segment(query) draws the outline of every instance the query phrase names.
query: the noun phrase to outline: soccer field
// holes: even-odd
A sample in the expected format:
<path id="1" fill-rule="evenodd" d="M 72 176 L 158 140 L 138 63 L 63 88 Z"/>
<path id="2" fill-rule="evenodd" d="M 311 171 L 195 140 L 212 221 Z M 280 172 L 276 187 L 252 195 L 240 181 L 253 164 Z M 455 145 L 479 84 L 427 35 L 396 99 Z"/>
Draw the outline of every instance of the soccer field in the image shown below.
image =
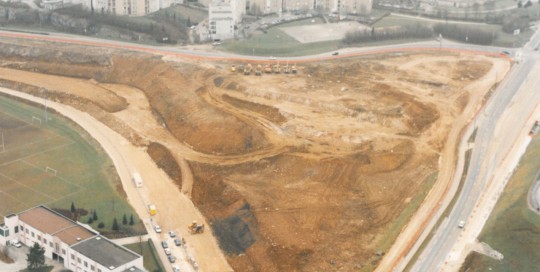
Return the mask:
<path id="1" fill-rule="evenodd" d="M 115 218 L 121 221 L 123 215 L 134 216 L 135 225 L 128 227 L 136 233 L 144 230 L 136 214 L 126 200 L 119 179 L 109 158 L 91 137 L 70 121 L 59 115 L 48 113 L 48 121 L 45 120 L 45 112 L 43 107 L 31 106 L 0 96 L 0 223 L 5 215 L 19 212 L 38 205 L 43 204 L 55 209 L 69 210 L 72 202 L 79 208 L 89 211 L 96 210 L 99 216 L 99 220 L 90 224 L 95 228 L 100 221 L 106 225 L 101 231 L 109 231 Z M 83 216 L 78 220 L 86 224 L 87 218 Z"/>

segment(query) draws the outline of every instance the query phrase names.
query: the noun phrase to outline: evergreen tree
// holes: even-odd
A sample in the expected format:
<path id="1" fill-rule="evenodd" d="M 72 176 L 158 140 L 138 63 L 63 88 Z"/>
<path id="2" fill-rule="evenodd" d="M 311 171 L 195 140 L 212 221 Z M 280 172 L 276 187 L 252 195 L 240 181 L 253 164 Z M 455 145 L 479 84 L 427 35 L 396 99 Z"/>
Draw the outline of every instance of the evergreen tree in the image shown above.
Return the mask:
<path id="1" fill-rule="evenodd" d="M 94 209 L 93 213 L 93 217 L 92 217 L 94 221 L 97 221 L 98 219 L 97 213 Z"/>
<path id="2" fill-rule="evenodd" d="M 45 261 L 45 249 L 43 248 L 36 242 L 30 249 L 29 253 L 27 255 L 27 271 L 31 272 L 35 272 L 42 271 L 40 270 L 44 267 Z"/>
<path id="3" fill-rule="evenodd" d="M 101 229 L 105 227 L 105 224 L 102 222 L 100 222 L 97 227 Z"/>
<path id="4" fill-rule="evenodd" d="M 112 226 L 112 230 L 117 231 L 119 230 L 119 228 L 116 218 L 114 218 Z"/>
<path id="5" fill-rule="evenodd" d="M 70 210 L 73 215 L 76 211 L 76 208 L 74 202 L 73 203 L 72 201 Z"/>
<path id="6" fill-rule="evenodd" d="M 129 225 L 134 225 L 134 219 L 132 213 L 130 216 Z"/>
<path id="7" fill-rule="evenodd" d="M 123 215 L 122 224 L 125 225 L 128 223 L 126 214 Z"/>
<path id="8" fill-rule="evenodd" d="M 87 222 L 88 224 L 92 224 L 94 220 L 93 219 L 92 217 L 89 217 Z"/>

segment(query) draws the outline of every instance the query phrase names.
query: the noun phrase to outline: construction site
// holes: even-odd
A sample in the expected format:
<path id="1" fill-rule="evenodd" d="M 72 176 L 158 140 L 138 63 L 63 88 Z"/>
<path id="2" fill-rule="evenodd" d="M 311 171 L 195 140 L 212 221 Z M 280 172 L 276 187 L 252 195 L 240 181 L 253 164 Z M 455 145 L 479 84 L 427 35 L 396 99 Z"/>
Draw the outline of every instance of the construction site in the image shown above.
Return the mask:
<path id="1" fill-rule="evenodd" d="M 269 61 L 264 62 L 210 61 L 102 48 L 5 38 L 0 41 L 0 86 L 56 101 L 88 113 L 138 147 L 144 149 L 177 187 L 177 191 L 162 194 L 187 194 L 206 219 L 207 224 L 195 222 L 186 229 L 195 234 L 202 232 L 213 234 L 233 271 L 373 271 L 412 214 L 403 214 L 406 209 L 415 210 L 422 200 L 417 198 L 430 190 L 423 185 L 429 177 L 437 175 L 441 163 L 454 164 L 454 154 L 442 153 L 445 147 L 451 130 L 464 128 L 467 122 L 455 122 L 467 107 L 478 108 L 511 66 L 506 60 L 492 56 L 455 52 L 383 53 L 361 57 L 302 63 Z M 201 271 L 210 265 L 198 260 Z M 205 255 L 204 249 L 197 248 L 196 256 Z M 161 217 L 163 221 L 180 219 Z M 151 181 L 145 181 L 145 186 L 151 186 Z"/>

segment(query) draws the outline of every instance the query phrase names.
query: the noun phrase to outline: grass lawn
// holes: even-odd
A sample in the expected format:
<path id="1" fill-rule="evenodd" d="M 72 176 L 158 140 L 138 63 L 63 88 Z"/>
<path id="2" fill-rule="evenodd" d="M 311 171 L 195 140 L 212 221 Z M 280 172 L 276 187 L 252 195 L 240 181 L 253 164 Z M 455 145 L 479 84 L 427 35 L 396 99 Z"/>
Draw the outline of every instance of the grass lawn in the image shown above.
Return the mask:
<path id="1" fill-rule="evenodd" d="M 284 57 L 289 56 L 298 56 L 332 51 L 338 48 L 341 43 L 340 41 L 333 41 L 303 44 L 297 41 L 278 28 L 277 27 L 269 28 L 266 34 L 262 33 L 253 35 L 251 38 L 244 40 L 232 40 L 224 42 L 223 47 L 228 51 L 240 54 L 249 55 L 253 54 L 260 56 L 280 56 Z"/>
<path id="2" fill-rule="evenodd" d="M 164 267 L 159 258 L 155 248 L 151 240 L 146 241 L 148 242 L 143 242 L 139 243 L 124 245 L 124 246 L 137 253 L 143 256 L 143 260 L 145 269 L 152 272 L 157 271 L 165 271 Z"/>
<path id="3" fill-rule="evenodd" d="M 98 220 L 90 225 L 105 235 L 113 237 L 119 234 L 111 232 L 112 222 L 115 217 L 124 233 L 145 233 L 144 227 L 139 221 L 137 215 L 127 201 L 119 178 L 111 161 L 95 140 L 75 124 L 61 116 L 49 112 L 49 122 L 45 125 L 43 108 L 28 105 L 0 95 L 0 130 L 4 133 L 5 149 L 0 155 L 0 221 L 7 214 L 20 212 L 26 209 L 42 204 L 54 209 L 69 210 L 72 202 L 78 208 L 88 211 L 96 210 Z M 133 215 L 135 224 L 131 226 L 121 224 L 124 213 L 128 218 Z M 80 222 L 87 223 L 89 215 L 78 218 Z M 105 227 L 101 229 L 97 228 L 99 222 L 104 222 Z M 37 123 L 38 118 L 42 124 Z"/>
<path id="4" fill-rule="evenodd" d="M 189 17 L 191 24 L 197 24 L 202 21 L 208 17 L 208 12 L 203 10 L 183 5 L 175 5 L 155 12 L 155 14 L 159 14 L 164 15 L 166 12 L 171 18 L 175 15 L 177 20 L 182 20 L 186 21 Z"/>
<path id="5" fill-rule="evenodd" d="M 479 237 L 480 242 L 485 242 L 504 255 L 504 260 L 496 261 L 483 255 L 475 254 L 467 259 L 463 271 L 469 267 L 469 271 L 538 271 L 540 264 L 540 253 L 538 249 L 540 245 L 540 216 L 535 213 L 528 208 L 527 199 L 528 192 L 536 174 L 540 169 L 540 137 L 535 137 L 529 146 L 516 171 L 511 178 L 504 192 L 495 207 Z"/>

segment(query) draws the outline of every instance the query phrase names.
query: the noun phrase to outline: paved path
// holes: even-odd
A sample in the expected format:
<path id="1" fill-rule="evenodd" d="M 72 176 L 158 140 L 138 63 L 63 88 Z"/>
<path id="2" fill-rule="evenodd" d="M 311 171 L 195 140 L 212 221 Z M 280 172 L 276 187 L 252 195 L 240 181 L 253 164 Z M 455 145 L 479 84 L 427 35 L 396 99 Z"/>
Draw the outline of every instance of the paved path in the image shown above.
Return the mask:
<path id="1" fill-rule="evenodd" d="M 121 238 L 117 239 L 114 239 L 110 240 L 120 245 L 132 244 L 142 242 L 146 242 L 150 238 L 148 234 L 144 235 Z"/>

